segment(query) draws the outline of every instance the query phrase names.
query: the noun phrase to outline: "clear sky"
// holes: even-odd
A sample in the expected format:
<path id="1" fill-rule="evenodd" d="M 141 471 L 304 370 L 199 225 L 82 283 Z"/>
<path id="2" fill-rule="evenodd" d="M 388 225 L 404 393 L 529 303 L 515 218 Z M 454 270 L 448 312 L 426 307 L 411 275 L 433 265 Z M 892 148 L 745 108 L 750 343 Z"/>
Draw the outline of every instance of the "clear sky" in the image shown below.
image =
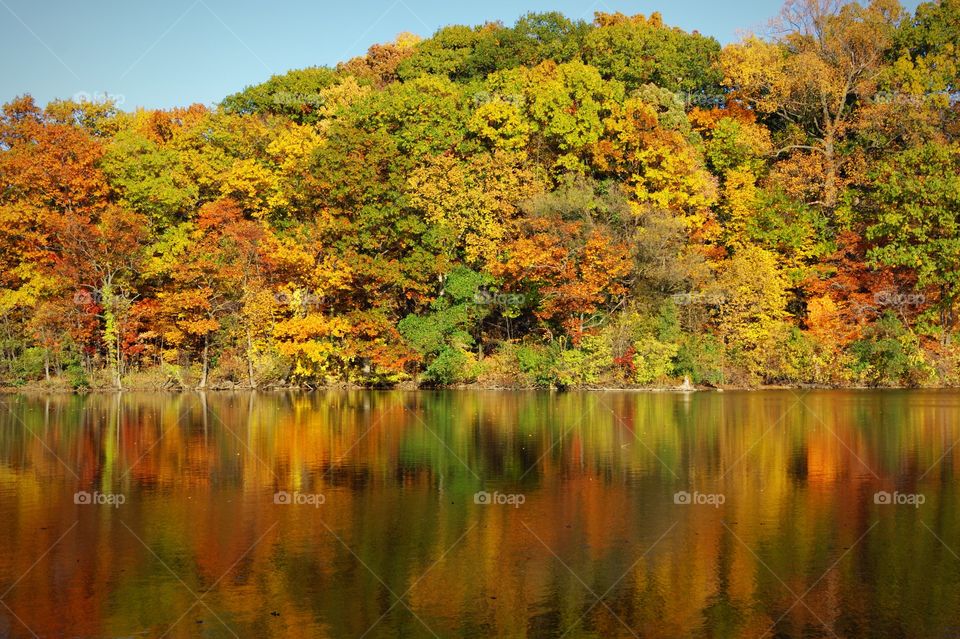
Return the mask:
<path id="1" fill-rule="evenodd" d="M 434 0 L 351 0 L 343 3 L 324 0 L 165 0 L 149 2 L 145 0 L 0 0 L 0 102 L 28 92 L 42 104 L 56 97 L 111 94 L 127 110 L 140 106 L 165 108 L 196 103 L 213 104 L 229 94 L 291 69 L 332 64 L 365 52 L 371 44 L 392 41 L 398 32 L 409 31 L 426 37 L 447 24 L 479 24 L 497 19 L 509 25 L 527 11 L 559 10 L 571 18 L 590 19 L 595 11 L 649 14 L 660 10 L 666 23 L 712 35 L 723 43 L 736 40 L 740 31 L 760 28 L 779 11 L 781 0 L 633 0 L 492 0 L 463 2 Z"/>

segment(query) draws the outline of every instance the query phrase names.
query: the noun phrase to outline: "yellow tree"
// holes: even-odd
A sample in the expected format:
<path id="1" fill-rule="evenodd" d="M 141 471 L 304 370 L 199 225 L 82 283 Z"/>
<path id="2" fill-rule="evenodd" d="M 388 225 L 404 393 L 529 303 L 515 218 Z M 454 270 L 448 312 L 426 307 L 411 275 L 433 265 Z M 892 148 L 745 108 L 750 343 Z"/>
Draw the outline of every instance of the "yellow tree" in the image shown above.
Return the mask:
<path id="1" fill-rule="evenodd" d="M 789 154 L 794 165 L 789 169 L 800 173 L 819 187 L 815 196 L 818 202 L 829 208 L 836 206 L 842 181 L 840 144 L 857 116 L 857 106 L 874 95 L 885 64 L 885 56 L 892 45 L 895 28 L 903 13 L 897 0 L 872 0 L 868 6 L 836 0 L 789 0 L 775 26 L 776 37 L 768 41 L 753 37 L 724 48 L 720 62 L 725 77 L 724 84 L 734 91 L 734 96 L 774 120 L 782 134 L 777 154 Z"/>
<path id="2" fill-rule="evenodd" d="M 787 279 L 778 266 L 775 254 L 764 249 L 751 245 L 744 245 L 723 266 L 717 281 L 722 291 L 722 298 L 719 308 L 719 331 L 730 352 L 736 355 L 746 366 L 750 381 L 760 381 L 773 368 L 770 363 L 778 349 L 778 340 L 784 333 L 787 316 Z"/>
<path id="3" fill-rule="evenodd" d="M 610 114 L 604 121 L 604 135 L 592 147 L 594 165 L 601 171 L 626 181 L 631 198 L 640 210 L 652 207 L 669 210 L 683 219 L 689 231 L 705 223 L 709 208 L 716 196 L 716 186 L 696 148 L 692 146 L 682 132 L 662 126 L 655 106 L 637 98 L 629 98 L 621 104 L 613 105 Z"/>
<path id="4" fill-rule="evenodd" d="M 456 239 L 457 246 L 462 248 L 466 261 L 471 264 L 481 264 L 494 260 L 504 240 L 512 235 L 516 225 L 519 203 L 546 189 L 545 177 L 525 165 L 522 154 L 499 152 L 492 154 L 482 153 L 462 161 L 451 155 L 432 157 L 425 166 L 415 171 L 408 181 L 411 204 L 425 212 L 428 220 L 448 230 Z"/>

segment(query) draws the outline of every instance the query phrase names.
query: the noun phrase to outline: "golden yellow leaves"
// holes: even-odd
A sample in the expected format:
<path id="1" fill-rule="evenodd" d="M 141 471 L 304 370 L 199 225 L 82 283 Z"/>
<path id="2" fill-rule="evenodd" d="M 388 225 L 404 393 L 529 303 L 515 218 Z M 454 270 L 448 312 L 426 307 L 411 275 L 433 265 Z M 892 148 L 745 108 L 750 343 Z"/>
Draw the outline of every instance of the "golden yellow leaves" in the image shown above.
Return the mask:
<path id="1" fill-rule="evenodd" d="M 775 98 L 774 85 L 778 76 L 783 72 L 785 59 L 787 52 L 779 45 L 762 40 L 756 37 L 749 37 L 742 42 L 729 45 L 723 49 L 719 64 L 724 75 L 723 84 L 737 91 L 737 96 L 752 101 L 761 112 L 775 112 L 779 105 Z"/>
<path id="2" fill-rule="evenodd" d="M 325 375 L 332 372 L 332 366 L 340 349 L 338 341 L 346 335 L 350 328 L 349 323 L 342 318 L 328 317 L 319 313 L 310 313 L 302 317 L 295 317 L 277 322 L 274 328 L 274 334 L 279 351 L 294 360 L 294 375 L 299 378 L 323 379 Z"/>
<path id="3" fill-rule="evenodd" d="M 158 295 L 158 299 L 165 310 L 171 321 L 165 325 L 162 332 L 165 339 L 171 344 L 178 347 L 182 345 L 192 337 L 203 337 L 219 329 L 221 324 L 211 316 L 211 291 L 207 288 L 186 288 L 172 292 L 163 292 Z"/>
<path id="4" fill-rule="evenodd" d="M 652 204 L 659 207 L 685 213 L 691 227 L 701 224 L 705 221 L 706 210 L 716 199 L 716 184 L 712 177 L 703 168 L 693 149 L 674 150 L 667 146 L 659 146 L 646 149 L 637 153 L 635 158 L 641 169 L 632 175 L 630 180 L 636 201 L 641 204 Z"/>
<path id="5" fill-rule="evenodd" d="M 493 150 L 498 150 L 516 152 L 525 151 L 531 128 L 516 105 L 505 101 L 493 101 L 479 106 L 471 116 L 467 124 L 468 130 L 486 143 Z"/>
<path id="6" fill-rule="evenodd" d="M 821 343 L 826 344 L 836 344 L 840 343 L 844 335 L 850 331 L 851 327 L 845 325 L 837 304 L 831 297 L 824 295 L 810 299 L 807 304 L 807 316 L 806 321 L 809 333 Z"/>
<path id="7" fill-rule="evenodd" d="M 613 13 L 599 12 L 595 12 L 594 17 L 594 23 L 599 27 L 609 27 L 623 24 L 632 23 L 646 24 L 656 27 L 663 27 L 662 15 L 658 12 L 653 12 L 648 18 L 642 14 L 637 14 L 629 16 L 620 12 Z"/>
<path id="8" fill-rule="evenodd" d="M 630 97 L 622 106 L 612 107 L 610 116 L 604 121 L 605 131 L 604 139 L 594 146 L 594 157 L 597 164 L 626 181 L 636 207 L 654 206 L 673 211 L 685 217 L 690 227 L 701 225 L 706 218 L 706 210 L 716 200 L 716 183 L 705 168 L 697 150 L 688 143 L 679 132 L 660 128 L 655 111 L 652 106 Z"/>
<path id="9" fill-rule="evenodd" d="M 325 131 L 330 125 L 341 113 L 352 105 L 362 100 L 371 94 L 372 90 L 370 86 L 361 86 L 353 76 L 348 76 L 340 82 L 320 91 L 322 105 L 317 112 L 321 119 L 318 124 L 320 131 Z"/>
<path id="10" fill-rule="evenodd" d="M 220 187 L 220 194 L 225 198 L 232 198 L 241 203 L 245 209 L 253 211 L 255 215 L 261 216 L 268 208 L 269 194 L 276 192 L 279 186 L 279 180 L 277 175 L 253 159 L 246 158 L 236 161 L 223 178 Z"/>
<path id="11" fill-rule="evenodd" d="M 503 240 L 513 229 L 518 211 L 517 204 L 546 189 L 544 177 L 524 165 L 519 154 L 499 152 L 491 154 L 479 154 L 464 162 L 450 155 L 434 157 L 423 167 L 415 171 L 408 181 L 411 204 L 425 212 L 428 220 L 452 230 L 469 263 L 483 263 L 494 259 Z"/>
<path id="12" fill-rule="evenodd" d="M 725 225 L 728 243 L 735 246 L 746 241 L 748 237 L 746 232 L 747 224 L 754 213 L 757 202 L 758 189 L 756 185 L 756 176 L 747 168 L 742 166 L 728 170 L 723 187 L 723 206 L 726 218 Z"/>

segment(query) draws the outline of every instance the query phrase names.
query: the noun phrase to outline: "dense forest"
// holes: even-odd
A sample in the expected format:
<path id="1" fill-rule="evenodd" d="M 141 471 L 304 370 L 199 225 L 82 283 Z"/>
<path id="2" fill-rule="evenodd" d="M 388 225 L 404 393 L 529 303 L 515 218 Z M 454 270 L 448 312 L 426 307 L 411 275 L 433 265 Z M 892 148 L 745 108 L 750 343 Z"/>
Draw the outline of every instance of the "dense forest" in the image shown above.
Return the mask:
<path id="1" fill-rule="evenodd" d="M 894 0 L 875 0 L 867 6 L 823 0 L 793 0 L 766 32 L 723 47 L 713 38 L 664 25 L 660 16 L 597 13 L 590 24 L 555 13 L 527 14 L 514 25 L 448 26 L 425 40 L 407 33 L 335 67 L 295 70 L 225 98 L 218 106 L 125 112 L 109 101 L 56 100 L 42 108 L 28 95 L 4 105 L 0 122 L 0 385 L 54 388 L 194 388 L 477 383 L 492 386 L 665 386 L 687 378 L 699 385 L 960 385 L 960 345 L 954 339 L 960 279 L 960 0 L 940 0 L 908 12 Z"/>

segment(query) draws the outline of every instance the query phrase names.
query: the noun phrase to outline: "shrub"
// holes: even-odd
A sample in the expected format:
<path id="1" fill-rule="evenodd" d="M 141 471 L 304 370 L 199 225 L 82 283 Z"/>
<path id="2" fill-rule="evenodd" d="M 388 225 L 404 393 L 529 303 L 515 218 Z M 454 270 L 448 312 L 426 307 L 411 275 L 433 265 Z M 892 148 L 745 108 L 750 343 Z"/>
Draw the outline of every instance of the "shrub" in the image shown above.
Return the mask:
<path id="1" fill-rule="evenodd" d="M 854 372 L 867 383 L 876 386 L 894 386 L 904 384 L 915 386 L 929 382 L 934 372 L 932 367 L 926 360 L 917 336 L 908 330 L 898 318 L 890 312 L 886 312 L 879 320 L 865 331 L 864 337 L 851 345 Z"/>
<path id="2" fill-rule="evenodd" d="M 529 386 L 533 385 L 521 371 L 517 353 L 520 347 L 510 342 L 504 342 L 494 351 L 478 362 L 477 382 L 489 386 Z"/>
<path id="3" fill-rule="evenodd" d="M 600 383 L 613 364 L 612 348 L 608 340 L 603 335 L 588 335 L 583 337 L 576 348 L 562 351 L 557 364 L 556 382 L 561 386 L 572 386 L 591 385 Z"/>
<path id="4" fill-rule="evenodd" d="M 32 347 L 24 350 L 19 357 L 14 360 L 11 367 L 11 383 L 15 386 L 20 386 L 32 381 L 41 379 L 44 375 L 45 350 L 40 347 Z"/>
<path id="5" fill-rule="evenodd" d="M 634 342 L 634 349 L 635 353 L 633 358 L 634 372 L 634 381 L 640 384 L 651 384 L 670 377 L 674 369 L 673 361 L 680 349 L 680 345 L 673 343 L 664 343 L 653 337 L 647 337 Z"/>
<path id="6" fill-rule="evenodd" d="M 525 375 L 532 386 L 548 387 L 556 384 L 555 363 L 557 355 L 557 350 L 555 346 L 529 345 L 523 345 L 516 349 L 516 358 L 521 372 Z"/>
<path id="7" fill-rule="evenodd" d="M 675 360 L 674 373 L 675 377 L 689 376 L 693 383 L 718 385 L 726 382 L 723 370 L 724 354 L 724 346 L 716 337 L 709 335 L 685 335 L 681 341 Z"/>
<path id="8" fill-rule="evenodd" d="M 445 385 L 450 384 L 474 382 L 479 371 L 474 354 L 454 346 L 448 346 L 441 349 L 424 373 L 424 380 Z"/>

